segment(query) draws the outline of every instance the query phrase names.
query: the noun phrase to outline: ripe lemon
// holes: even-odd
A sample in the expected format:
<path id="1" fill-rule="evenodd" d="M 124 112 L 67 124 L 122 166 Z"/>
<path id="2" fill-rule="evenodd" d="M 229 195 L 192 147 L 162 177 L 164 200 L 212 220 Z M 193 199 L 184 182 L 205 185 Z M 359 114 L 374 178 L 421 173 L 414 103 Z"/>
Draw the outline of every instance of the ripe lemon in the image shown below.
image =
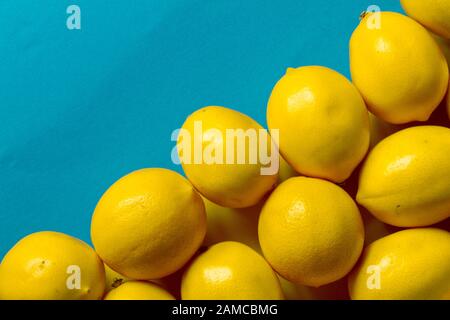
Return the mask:
<path id="1" fill-rule="evenodd" d="M 22 239 L 5 255 L 0 268 L 0 300 L 83 300 L 100 299 L 103 295 L 105 287 L 105 275 L 102 262 L 92 248 L 80 240 L 64 234 L 55 232 L 38 232 L 29 235 Z"/>
<path id="2" fill-rule="evenodd" d="M 156 284 L 148 282 L 138 281 L 129 281 L 113 289 L 105 296 L 104 300 L 175 300 L 175 298 L 168 292 Z"/>
<path id="3" fill-rule="evenodd" d="M 203 201 L 200 196 L 186 179 L 177 173 L 169 170 L 152 168 L 139 170 L 129 174 L 120 179 L 109 188 L 102 197 L 96 207 L 92 218 L 91 235 L 94 246 L 101 258 L 113 269 L 127 277 L 140 280 L 157 279 L 175 272 L 187 262 L 200 246 L 206 232 L 206 218 Z"/>
<path id="4" fill-rule="evenodd" d="M 256 251 L 260 252 L 258 236 L 258 221 L 263 202 L 260 203 L 253 207 L 236 209 L 222 207 L 210 201 L 205 198 L 204 200 L 207 217 L 207 231 L 204 242 L 204 246 L 210 246 L 217 243 L 227 241 L 236 241 L 247 245 Z"/>
<path id="5" fill-rule="evenodd" d="M 282 156 L 300 174 L 341 182 L 348 178 L 367 152 L 369 144 L 369 125 L 368 114 L 361 96 L 354 86 L 343 76 L 328 68 L 316 66 L 309 66 L 295 69 L 290 68 L 275 86 L 268 102 L 267 113 L 267 120 L 270 131 L 279 129 L 280 140 L 279 145 Z"/>
<path id="6" fill-rule="evenodd" d="M 434 299 L 450 299 L 450 233 L 443 230 L 431 228 L 419 228 L 400 231 L 380 239 L 366 247 L 358 264 L 349 276 L 349 288 L 351 299 L 366 300 L 381 299 L 385 300 Z"/>
<path id="7" fill-rule="evenodd" d="M 196 111 L 188 117 L 182 127 L 178 140 L 178 151 L 182 166 L 187 177 L 201 194 L 210 200 L 225 207 L 238 208 L 249 207 L 257 204 L 267 192 L 271 190 L 277 181 L 278 167 L 278 155 L 273 163 L 263 164 L 266 160 L 259 155 L 267 147 L 268 155 L 272 155 L 271 140 L 267 132 L 254 120 L 243 114 L 228 108 L 213 106 L 209 106 Z M 275 172 L 268 174 L 262 174 L 263 168 L 268 168 L 276 163 L 277 168 L 274 167 Z"/>
<path id="8" fill-rule="evenodd" d="M 353 81 L 362 94 L 370 111 L 385 121 L 396 124 L 400 124 L 415 121 L 426 121 L 434 110 L 444 98 L 449 82 L 449 72 L 446 60 L 440 48 L 426 29 L 410 18 L 397 13 L 390 12 L 368 13 L 353 33 L 350 42 L 350 57 L 351 73 Z M 379 16 L 379 25 L 375 22 Z"/>
<path id="9" fill-rule="evenodd" d="M 281 289 L 277 276 L 263 257 L 246 245 L 236 242 L 228 241 L 213 245 L 209 249 L 194 260 L 183 276 L 181 288 L 181 295 L 183 300 L 271 300 L 283 299 L 283 295 Z"/>
<path id="10" fill-rule="evenodd" d="M 416 20 L 429 29 L 445 38 L 450 39 L 450 2 L 447 0 L 401 0 L 402 7 L 409 16 Z"/>
<path id="11" fill-rule="evenodd" d="M 398 227 L 414 227 L 432 225 L 450 216 L 450 128 L 435 126 L 419 126 L 402 130 L 390 136 L 378 144 L 371 152 L 365 162 L 361 171 L 357 202 L 369 210 L 375 217 L 384 222 Z"/>
<path id="12" fill-rule="evenodd" d="M 115 271 L 105 264 L 104 265 L 105 271 L 105 275 L 106 283 L 105 292 L 108 292 L 117 287 L 130 280 L 132 280 L 126 277 Z"/>
<path id="13" fill-rule="evenodd" d="M 336 281 L 346 275 L 356 262 L 361 252 L 364 239 L 363 223 L 356 204 L 346 192 L 331 182 L 313 178 L 295 177 L 284 182 L 272 193 L 262 209 L 259 222 L 259 234 L 260 244 L 265 257 L 275 270 L 286 279 L 294 283 L 317 287 Z"/>

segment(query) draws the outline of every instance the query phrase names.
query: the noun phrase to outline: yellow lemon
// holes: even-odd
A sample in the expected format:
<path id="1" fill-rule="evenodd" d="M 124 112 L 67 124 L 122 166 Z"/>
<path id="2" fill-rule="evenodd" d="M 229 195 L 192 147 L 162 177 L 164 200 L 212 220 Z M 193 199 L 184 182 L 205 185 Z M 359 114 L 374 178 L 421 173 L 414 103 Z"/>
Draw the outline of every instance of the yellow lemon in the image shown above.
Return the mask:
<path id="1" fill-rule="evenodd" d="M 450 128 L 435 126 L 417 126 L 400 131 L 390 136 L 378 144 L 371 152 L 367 158 L 361 171 L 357 201 L 371 212 L 375 217 L 384 222 L 398 227 L 414 227 L 430 225 L 441 221 L 450 216 Z"/>
<path id="2" fill-rule="evenodd" d="M 0 268 L 0 300 L 87 300 L 100 299 L 103 295 L 105 287 L 105 273 L 102 262 L 92 248 L 82 241 L 67 235 L 55 232 L 38 232 L 29 235 L 22 239 L 5 255 Z"/>
<path id="3" fill-rule="evenodd" d="M 369 125 L 368 114 L 363 99 L 355 87 L 343 76 L 328 68 L 316 66 L 310 66 L 294 69 L 290 68 L 275 86 L 268 102 L 267 113 L 268 126 L 271 131 L 279 130 L 279 148 L 284 159 L 300 174 L 341 182 L 347 179 L 366 153 L 369 145 Z"/>
<path id="4" fill-rule="evenodd" d="M 257 204 L 273 187 L 277 180 L 279 157 L 272 145 L 269 135 L 256 121 L 241 113 L 224 107 L 210 106 L 196 111 L 187 118 L 180 131 L 177 146 L 180 160 L 185 173 L 188 178 L 200 193 L 210 200 L 225 207 L 238 208 L 249 207 Z"/>
<path id="5" fill-rule="evenodd" d="M 420 228 L 400 231 L 380 239 L 366 247 L 358 264 L 349 276 L 349 288 L 351 299 L 366 300 L 380 299 L 384 300 L 441 299 L 450 298 L 450 233 L 443 230 L 431 228 Z"/>
<path id="6" fill-rule="evenodd" d="M 378 13 L 369 13 L 363 18 L 351 37 L 350 44 L 350 57 L 351 73 L 353 81 L 362 94 L 370 111 L 378 117 L 390 123 L 399 124 L 415 121 L 426 121 L 444 98 L 449 82 L 449 72 L 447 63 L 440 48 L 426 29 L 410 18 L 397 13 L 389 12 L 382 12 Z"/>
<path id="7" fill-rule="evenodd" d="M 349 195 L 341 188 L 330 182 L 314 178 L 296 177 L 284 182 L 272 193 L 262 209 L 259 222 L 259 234 L 260 244 L 265 257 L 275 270 L 286 279 L 294 283 L 317 287 L 336 281 L 346 275 L 357 261 L 363 247 L 364 235 L 363 223 L 357 206 Z"/>
<path id="8" fill-rule="evenodd" d="M 202 243 L 206 230 L 206 216 L 203 202 L 200 196 L 186 179 L 177 173 L 169 170 L 153 168 L 139 170 L 129 174 L 120 179 L 109 188 L 102 197 L 96 207 L 92 218 L 91 231 L 91 237 L 96 250 L 104 262 L 124 276 L 139 280 L 156 279 L 170 274 L 181 268 L 192 256 Z"/>
<path id="9" fill-rule="evenodd" d="M 416 20 L 429 29 L 447 39 L 450 39 L 450 2 L 447 0 L 401 0 L 402 7 L 409 16 Z"/>
<path id="10" fill-rule="evenodd" d="M 138 281 L 129 281 L 113 289 L 105 296 L 104 300 L 175 300 L 175 298 L 168 292 L 156 284 L 148 282 Z"/>
<path id="11" fill-rule="evenodd" d="M 115 271 L 105 264 L 104 263 L 106 284 L 105 291 L 108 292 L 117 287 L 130 280 L 132 280 L 126 277 Z"/>
<path id="12" fill-rule="evenodd" d="M 205 198 L 204 200 L 207 217 L 207 231 L 204 243 L 205 246 L 210 246 L 217 243 L 225 241 L 233 241 L 240 242 L 249 246 L 260 253 L 260 250 L 258 236 L 258 221 L 263 202 L 260 203 L 255 206 L 247 208 L 228 208 L 222 207 L 210 201 Z"/>
<path id="13" fill-rule="evenodd" d="M 236 242 L 228 241 L 213 245 L 193 261 L 183 276 L 181 288 L 181 295 L 183 300 L 259 300 L 274 300 L 283 299 L 283 295 L 281 289 L 277 276 L 263 257 L 246 245 Z"/>

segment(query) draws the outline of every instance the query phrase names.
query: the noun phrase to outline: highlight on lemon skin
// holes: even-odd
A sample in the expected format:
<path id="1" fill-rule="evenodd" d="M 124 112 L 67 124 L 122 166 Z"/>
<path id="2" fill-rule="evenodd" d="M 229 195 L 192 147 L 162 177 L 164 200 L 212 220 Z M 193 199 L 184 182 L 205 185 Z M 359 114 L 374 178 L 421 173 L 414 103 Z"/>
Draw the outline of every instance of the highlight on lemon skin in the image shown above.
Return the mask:
<path id="1" fill-rule="evenodd" d="M 350 42 L 350 66 L 352 80 L 361 93 L 370 111 L 375 115 L 385 121 L 395 124 L 402 124 L 414 121 L 426 121 L 444 98 L 448 87 L 449 79 L 449 71 L 447 62 L 439 46 L 427 30 L 413 19 L 398 13 L 390 12 L 379 12 L 380 23 L 378 28 L 374 28 L 370 22 L 373 13 L 367 13 L 353 33 Z"/>
<path id="2" fill-rule="evenodd" d="M 82 241 L 62 233 L 45 231 L 31 234 L 20 240 L 5 256 L 0 267 L 0 300 L 93 300 L 102 298 L 105 288 L 105 272 L 102 262 L 92 248 Z"/>
<path id="3" fill-rule="evenodd" d="M 209 106 L 200 109 L 191 114 L 184 123 L 179 134 L 177 144 L 179 157 L 184 171 L 187 177 L 199 192 L 205 197 L 221 206 L 233 208 L 243 208 L 256 205 L 275 185 L 278 177 L 279 158 L 277 149 L 272 146 L 273 142 L 267 131 L 258 123 L 246 115 L 228 108 L 216 106 Z"/>
<path id="4" fill-rule="evenodd" d="M 201 254 L 189 265 L 182 278 L 181 295 L 183 300 L 278 300 L 283 299 L 283 295 L 281 287 L 276 274 L 262 256 L 246 245 L 237 242 L 229 241 L 225 241 L 214 245 Z"/>
<path id="5" fill-rule="evenodd" d="M 156 279 L 164 277 L 177 271 L 192 257 L 200 246 L 206 233 L 206 216 L 203 201 L 190 182 L 177 173 L 166 169 L 152 168 L 135 171 L 123 177 L 113 184 L 104 194 L 96 206 L 92 219 L 91 228 L 91 238 L 97 252 L 104 262 L 114 270 L 127 277 L 142 280 Z"/>
<path id="6" fill-rule="evenodd" d="M 403 230 L 377 240 L 365 248 L 362 256 L 358 264 L 351 273 L 349 277 L 349 289 L 351 298 L 358 300 L 423 300 L 430 299 L 434 300 L 445 299 L 450 299 L 450 232 L 433 228 L 416 228 Z"/>
<path id="7" fill-rule="evenodd" d="M 129 281 L 113 289 L 105 296 L 104 300 L 175 300 L 175 298 L 168 292 L 156 284 L 150 282 L 138 281 Z"/>
<path id="8" fill-rule="evenodd" d="M 303 175 L 330 180 L 339 183 L 347 179 L 366 154 L 369 144 L 369 119 L 365 104 L 360 94 L 351 82 L 342 75 L 326 67 L 314 66 L 307 66 L 298 68 L 289 68 L 287 72 L 277 83 L 273 89 L 267 107 L 267 122 L 270 130 L 279 130 L 279 148 L 282 156 L 294 170 Z"/>
<path id="9" fill-rule="evenodd" d="M 435 126 L 418 126 L 402 130 L 386 138 L 375 147 L 368 156 L 361 170 L 358 191 L 356 198 L 358 203 L 370 211 L 375 217 L 383 222 L 400 227 L 416 227 L 429 226 L 450 217 L 450 128 Z"/>

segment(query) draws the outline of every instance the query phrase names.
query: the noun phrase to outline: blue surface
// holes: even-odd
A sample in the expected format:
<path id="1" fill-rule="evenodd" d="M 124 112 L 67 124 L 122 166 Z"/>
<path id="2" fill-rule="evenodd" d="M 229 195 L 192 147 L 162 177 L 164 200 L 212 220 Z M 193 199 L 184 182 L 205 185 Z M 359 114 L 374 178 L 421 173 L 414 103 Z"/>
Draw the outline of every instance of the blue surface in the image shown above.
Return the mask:
<path id="1" fill-rule="evenodd" d="M 2 221 L 0 236 L 0 257 L 19 239 L 29 233 L 42 230 L 56 230 L 79 237 L 88 242 L 91 214 L 98 199 L 106 188 L 122 175 L 142 167 L 166 167 L 181 171 L 171 161 L 170 155 L 174 144 L 170 139 L 171 131 L 180 126 L 189 113 L 205 105 L 222 105 L 237 109 L 265 124 L 265 106 L 272 87 L 287 67 L 315 64 L 331 67 L 348 76 L 348 40 L 358 21 L 358 14 L 374 1 L 322 0 L 282 0 L 278 1 L 244 0 L 187 1 L 183 0 L 74 0 L 70 1 L 40 0 L 0 0 L 0 213 Z M 71 4 L 80 5 L 82 13 L 82 30 L 69 31 L 66 27 L 66 8 Z M 377 4 L 384 10 L 401 10 L 398 1 L 378 0 Z"/>

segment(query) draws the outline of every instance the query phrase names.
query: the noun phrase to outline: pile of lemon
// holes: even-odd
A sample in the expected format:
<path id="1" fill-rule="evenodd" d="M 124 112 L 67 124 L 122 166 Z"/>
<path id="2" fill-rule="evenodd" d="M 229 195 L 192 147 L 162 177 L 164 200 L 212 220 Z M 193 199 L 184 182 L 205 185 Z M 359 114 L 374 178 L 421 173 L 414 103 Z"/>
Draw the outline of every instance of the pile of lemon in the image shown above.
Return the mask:
<path id="1" fill-rule="evenodd" d="M 267 120 L 270 131 L 279 130 L 280 172 L 270 175 L 261 175 L 262 163 L 224 164 L 218 163 L 182 164 L 187 179 L 174 171 L 154 168 L 135 171 L 115 182 L 102 196 L 92 217 L 91 236 L 95 250 L 78 239 L 57 232 L 38 232 L 23 238 L 6 254 L 0 267 L 0 299 L 347 299 L 450 299 L 450 236 L 448 224 L 450 209 L 450 100 L 446 95 L 449 84 L 450 40 L 450 0 L 403 0 L 402 4 L 410 17 L 390 12 L 368 13 L 363 16 L 350 41 L 351 82 L 336 72 L 325 67 L 313 66 L 289 69 L 274 87 L 267 106 Z M 222 107 L 205 107 L 189 116 L 182 128 L 193 133 L 196 121 L 202 122 L 203 130 L 214 129 L 223 133 L 228 129 L 263 130 L 259 124 L 241 113 Z M 222 150 L 225 142 L 203 134 L 200 144 Z"/>

